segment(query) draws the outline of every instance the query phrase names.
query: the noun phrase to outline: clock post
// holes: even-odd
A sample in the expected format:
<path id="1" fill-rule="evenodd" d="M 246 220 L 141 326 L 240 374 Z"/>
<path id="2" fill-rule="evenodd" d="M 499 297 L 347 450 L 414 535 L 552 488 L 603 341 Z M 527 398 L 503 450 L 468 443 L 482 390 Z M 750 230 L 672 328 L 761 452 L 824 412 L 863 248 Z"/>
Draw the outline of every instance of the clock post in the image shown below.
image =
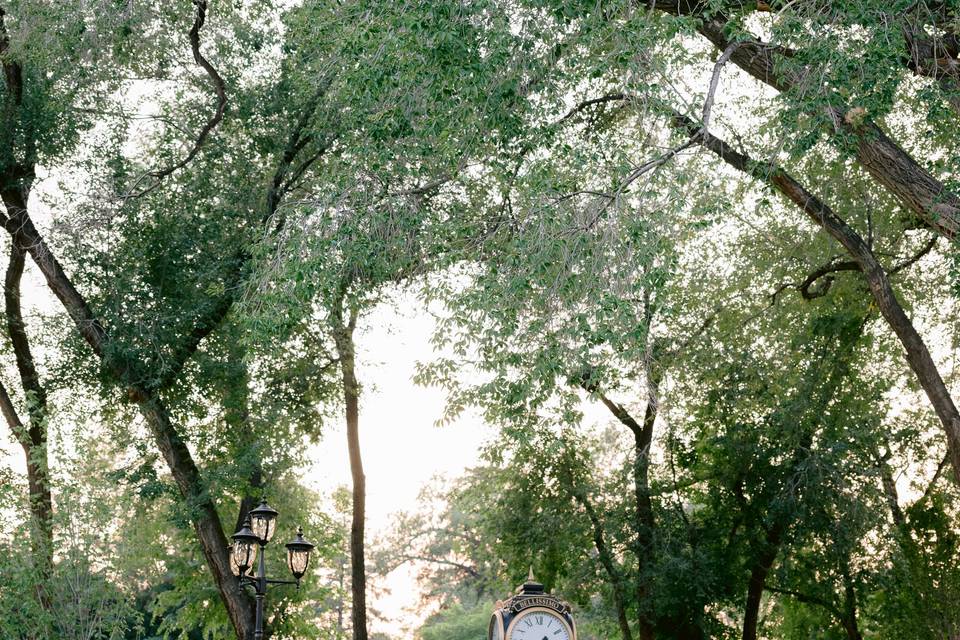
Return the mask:
<path id="1" fill-rule="evenodd" d="M 531 568 L 527 581 L 517 589 L 517 593 L 505 601 L 497 601 L 488 628 L 488 640 L 576 640 L 576 629 L 569 604 L 554 595 L 546 593 L 543 584 L 536 582 Z"/>

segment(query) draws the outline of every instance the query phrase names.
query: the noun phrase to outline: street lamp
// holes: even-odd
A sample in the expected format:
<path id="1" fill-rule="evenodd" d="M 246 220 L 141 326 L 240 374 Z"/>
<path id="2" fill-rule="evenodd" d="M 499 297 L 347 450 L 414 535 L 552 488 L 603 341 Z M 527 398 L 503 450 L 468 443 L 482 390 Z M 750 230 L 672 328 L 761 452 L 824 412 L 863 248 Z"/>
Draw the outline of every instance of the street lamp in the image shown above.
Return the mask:
<path id="1" fill-rule="evenodd" d="M 288 551 L 288 564 L 295 581 L 266 579 L 264 548 L 274 535 L 278 512 L 271 508 L 264 499 L 259 505 L 248 513 L 240 529 L 232 535 L 233 544 L 230 550 L 230 567 L 234 575 L 238 576 L 241 585 L 249 585 L 254 587 L 256 601 L 255 640 L 260 640 L 264 637 L 263 626 L 263 604 L 268 584 L 296 584 L 298 588 L 309 564 L 309 556 L 315 545 L 304 539 L 300 527 L 295 539 L 285 545 Z M 259 554 L 259 560 L 255 576 L 253 572 L 253 565 Z"/>

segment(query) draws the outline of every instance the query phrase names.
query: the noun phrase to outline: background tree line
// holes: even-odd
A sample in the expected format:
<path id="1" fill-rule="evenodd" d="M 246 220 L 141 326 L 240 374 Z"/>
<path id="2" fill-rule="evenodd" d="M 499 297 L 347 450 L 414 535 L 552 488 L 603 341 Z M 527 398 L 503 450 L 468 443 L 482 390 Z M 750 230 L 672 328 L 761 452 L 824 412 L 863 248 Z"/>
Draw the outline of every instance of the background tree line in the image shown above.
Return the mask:
<path id="1" fill-rule="evenodd" d="M 4 470 L 0 624 L 12 637 L 251 636 L 253 604 L 228 571 L 227 536 L 261 493 L 321 535 L 319 581 L 269 602 L 275 637 L 367 637 L 367 573 L 415 561 L 438 611 L 419 632 L 425 639 L 482 634 L 491 600 L 520 580 L 529 565 L 582 609 L 585 638 L 948 637 L 958 635 L 955 484 L 960 480 L 960 417 L 954 399 L 957 195 L 958 6 L 951 2 L 512 1 L 348 2 L 166 2 L 9 0 L 0 4 L 0 218 L 7 233 L 0 412 L 26 457 L 26 479 Z M 367 554 L 356 327 L 397 290 L 411 291 L 437 314 L 437 357 L 424 359 L 417 381 L 447 390 L 450 418 L 474 406 L 498 429 L 479 466 L 441 491 L 440 502 L 399 519 L 394 537 Z M 332 422 L 345 424 L 352 475 L 351 498 L 312 496 L 295 474 L 306 450 Z M 602 429 L 583 417 L 585 405 L 607 411 Z"/>

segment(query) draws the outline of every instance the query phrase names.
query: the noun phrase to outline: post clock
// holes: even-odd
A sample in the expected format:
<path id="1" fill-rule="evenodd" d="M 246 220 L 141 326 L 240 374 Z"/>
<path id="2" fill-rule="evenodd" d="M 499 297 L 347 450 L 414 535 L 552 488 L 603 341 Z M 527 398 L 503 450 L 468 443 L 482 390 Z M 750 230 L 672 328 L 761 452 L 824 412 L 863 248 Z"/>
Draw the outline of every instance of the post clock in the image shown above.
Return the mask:
<path id="1" fill-rule="evenodd" d="M 576 640 L 576 629 L 569 604 L 553 595 L 545 593 L 544 586 L 535 581 L 531 570 L 527 581 L 517 589 L 517 593 L 507 600 L 498 602 L 491 617 L 488 630 L 488 640 Z"/>

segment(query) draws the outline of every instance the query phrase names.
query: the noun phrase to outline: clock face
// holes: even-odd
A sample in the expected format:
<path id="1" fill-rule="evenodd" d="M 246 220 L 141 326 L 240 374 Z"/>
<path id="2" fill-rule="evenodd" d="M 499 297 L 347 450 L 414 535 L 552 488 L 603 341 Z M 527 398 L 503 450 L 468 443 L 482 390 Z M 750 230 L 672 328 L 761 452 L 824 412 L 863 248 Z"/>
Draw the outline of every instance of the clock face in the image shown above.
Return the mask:
<path id="1" fill-rule="evenodd" d="M 536 610 L 523 613 L 510 625 L 509 640 L 572 640 L 569 628 L 564 620 L 554 613 L 544 610 Z"/>

